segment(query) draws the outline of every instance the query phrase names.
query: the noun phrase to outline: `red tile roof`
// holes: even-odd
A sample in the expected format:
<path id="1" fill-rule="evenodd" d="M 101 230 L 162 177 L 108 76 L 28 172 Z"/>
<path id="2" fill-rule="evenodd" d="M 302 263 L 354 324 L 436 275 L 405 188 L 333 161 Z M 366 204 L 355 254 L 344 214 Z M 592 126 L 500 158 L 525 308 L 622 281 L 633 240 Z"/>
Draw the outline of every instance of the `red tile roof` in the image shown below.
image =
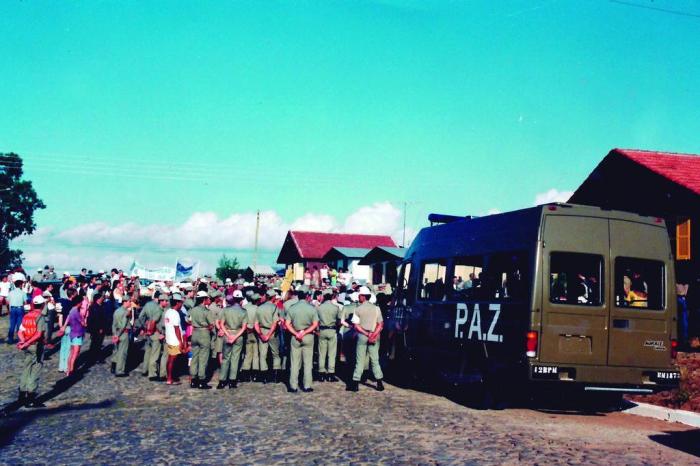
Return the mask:
<path id="1" fill-rule="evenodd" d="M 307 260 L 320 260 L 331 248 L 336 247 L 361 248 L 370 249 L 378 246 L 395 247 L 397 246 L 390 236 L 380 235 L 349 234 L 335 233 L 328 233 L 297 231 L 290 231 L 280 254 L 280 259 L 288 255 L 289 251 L 285 251 L 290 237 L 300 258 Z"/>
<path id="2" fill-rule="evenodd" d="M 697 194 L 700 194 L 700 156 L 696 155 L 625 149 L 614 149 L 613 152 L 617 153 L 678 184 L 685 187 Z"/>

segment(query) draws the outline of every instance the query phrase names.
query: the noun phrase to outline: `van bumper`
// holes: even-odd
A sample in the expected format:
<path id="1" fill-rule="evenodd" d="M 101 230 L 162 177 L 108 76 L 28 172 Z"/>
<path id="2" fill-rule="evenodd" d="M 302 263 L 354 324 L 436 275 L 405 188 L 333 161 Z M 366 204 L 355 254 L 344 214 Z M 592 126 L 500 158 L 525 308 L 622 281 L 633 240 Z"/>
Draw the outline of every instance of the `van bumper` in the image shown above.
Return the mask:
<path id="1" fill-rule="evenodd" d="M 529 366 L 529 378 L 531 382 L 556 383 L 576 385 L 588 392 L 609 392 L 647 394 L 677 388 L 680 381 L 680 372 L 676 367 L 656 368 L 641 368 L 602 366 L 591 366 L 541 363 L 531 362 Z"/>

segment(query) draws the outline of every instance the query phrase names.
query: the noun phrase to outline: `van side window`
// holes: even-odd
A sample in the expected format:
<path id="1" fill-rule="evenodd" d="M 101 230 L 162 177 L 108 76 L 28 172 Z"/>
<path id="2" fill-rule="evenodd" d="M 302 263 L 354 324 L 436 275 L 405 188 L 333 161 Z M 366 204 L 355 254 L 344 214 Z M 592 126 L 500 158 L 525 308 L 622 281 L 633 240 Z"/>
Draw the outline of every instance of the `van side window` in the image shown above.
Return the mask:
<path id="1" fill-rule="evenodd" d="M 515 300 L 520 301 L 526 299 L 528 295 L 529 281 L 529 276 L 527 264 L 527 254 L 524 252 L 514 252 L 510 253 L 501 253 L 489 255 L 485 273 L 486 283 L 482 283 L 489 300 Z"/>
<path id="2" fill-rule="evenodd" d="M 425 300 L 435 300 L 440 301 L 444 299 L 446 289 L 445 285 L 446 271 L 446 261 L 442 260 L 424 263 L 422 266 L 420 278 L 420 299 Z"/>
<path id="3" fill-rule="evenodd" d="M 620 307 L 626 307 L 642 309 L 664 310 L 664 268 L 664 264 L 659 261 L 622 257 L 617 257 L 615 261 L 615 306 Z"/>
<path id="4" fill-rule="evenodd" d="M 479 288 L 481 285 L 481 280 L 484 262 L 483 256 L 472 256 L 470 257 L 463 257 L 455 259 L 454 266 L 454 271 L 452 279 L 452 286 L 448 288 L 448 295 L 452 298 L 462 301 L 475 299 Z"/>
<path id="5" fill-rule="evenodd" d="M 558 304 L 593 306 L 598 306 L 603 303 L 602 294 L 602 277 L 603 259 L 600 255 L 560 252 L 552 252 L 550 256 L 550 302 Z"/>
<path id="6" fill-rule="evenodd" d="M 414 294 L 415 288 L 412 283 L 410 279 L 411 273 L 411 263 L 407 262 L 402 265 L 399 275 L 397 286 L 397 296 L 401 299 L 406 299 L 408 303 L 412 302 L 414 298 Z"/>

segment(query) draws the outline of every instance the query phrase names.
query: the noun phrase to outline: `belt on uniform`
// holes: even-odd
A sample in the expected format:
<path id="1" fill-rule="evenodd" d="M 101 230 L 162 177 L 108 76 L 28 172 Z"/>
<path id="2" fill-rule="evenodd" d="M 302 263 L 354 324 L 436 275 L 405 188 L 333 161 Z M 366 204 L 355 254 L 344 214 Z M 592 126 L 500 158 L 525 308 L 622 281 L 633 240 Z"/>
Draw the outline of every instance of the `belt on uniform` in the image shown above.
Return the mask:
<path id="1" fill-rule="evenodd" d="M 197 327 L 193 326 L 193 330 L 207 330 L 210 328 L 208 327 Z"/>
<path id="2" fill-rule="evenodd" d="M 334 325 L 332 326 L 319 326 L 319 329 L 322 330 L 327 330 L 331 329 L 335 330 L 336 328 L 336 326 Z"/>

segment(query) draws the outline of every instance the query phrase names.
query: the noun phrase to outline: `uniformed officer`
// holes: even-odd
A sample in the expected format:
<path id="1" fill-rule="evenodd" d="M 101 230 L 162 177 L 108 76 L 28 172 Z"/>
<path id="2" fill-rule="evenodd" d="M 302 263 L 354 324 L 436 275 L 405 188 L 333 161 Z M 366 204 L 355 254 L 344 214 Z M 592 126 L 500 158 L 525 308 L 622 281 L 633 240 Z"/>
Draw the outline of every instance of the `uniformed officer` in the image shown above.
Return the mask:
<path id="1" fill-rule="evenodd" d="M 113 361 L 115 365 L 115 373 L 116 377 L 125 377 L 129 375 L 125 372 L 129 346 L 129 331 L 132 327 L 132 322 L 134 310 L 137 306 L 133 297 L 124 301 L 121 307 L 114 312 L 112 326 L 112 341 L 114 346 L 113 357 Z"/>
<path id="2" fill-rule="evenodd" d="M 337 351 L 337 330 L 341 315 L 341 309 L 331 301 L 337 297 L 333 292 L 329 295 L 325 295 L 324 300 L 317 309 L 319 321 L 319 332 L 318 347 L 319 359 L 318 368 L 320 381 L 329 381 L 333 382 L 337 381 L 335 374 L 335 367 Z"/>
<path id="3" fill-rule="evenodd" d="M 223 294 L 217 290 L 209 291 L 209 295 L 213 302 L 209 307 L 210 317 L 213 323 L 221 320 L 223 311 Z M 222 363 L 223 339 L 223 332 L 221 332 L 215 327 L 212 336 L 211 355 L 211 359 L 217 359 L 220 366 Z"/>
<path id="4" fill-rule="evenodd" d="M 260 295 L 256 293 L 250 294 L 250 302 L 243 306 L 247 313 L 247 331 L 245 339 L 245 355 L 241 369 L 243 381 L 257 381 L 257 373 L 260 369 L 259 358 L 258 339 L 254 328 Z"/>
<path id="5" fill-rule="evenodd" d="M 211 315 L 207 307 L 211 302 L 207 291 L 198 291 L 196 295 L 195 307 L 189 311 L 189 316 L 193 329 L 191 339 L 191 346 L 192 358 L 190 364 L 191 388 L 209 389 L 212 387 L 206 383 L 206 372 L 211 349 L 211 333 L 214 323 L 211 319 Z"/>
<path id="6" fill-rule="evenodd" d="M 289 308 L 286 320 L 286 326 L 288 331 L 292 336 L 290 347 L 290 374 L 288 391 L 295 393 L 298 391 L 298 386 L 299 372 L 303 364 L 304 380 L 302 391 L 307 392 L 313 391 L 312 385 L 313 379 L 312 366 L 313 362 L 314 332 L 318 325 L 318 315 L 315 308 L 304 299 L 306 296 L 305 292 L 300 290 L 297 294 L 300 301 Z"/>
<path id="7" fill-rule="evenodd" d="M 39 294 L 32 299 L 32 310 L 24 316 L 18 332 L 19 340 L 17 348 L 22 351 L 24 357 L 23 366 L 19 386 L 19 404 L 33 408 L 45 406 L 36 399 L 37 395 L 39 378 L 42 366 L 44 339 L 47 329 L 46 320 L 43 314 L 46 300 Z M 25 328 L 26 321 L 29 325 Z"/>
<path id="8" fill-rule="evenodd" d="M 286 331 L 286 321 L 289 308 L 300 301 L 299 300 L 296 290 L 289 290 L 286 294 L 286 299 L 283 303 L 282 309 L 279 309 L 280 315 L 280 325 L 283 330 L 285 330 L 281 335 L 281 364 L 283 370 L 288 370 L 289 366 L 289 359 L 291 339 L 292 338 L 290 333 Z"/>
<path id="9" fill-rule="evenodd" d="M 137 322 L 137 327 L 142 329 L 146 338 L 142 374 L 144 376 L 149 376 L 149 380 L 154 381 L 159 380 L 158 371 L 162 348 L 162 340 L 163 334 L 159 329 L 163 315 L 168 306 L 168 296 L 165 292 L 157 291 L 154 295 L 154 299 L 146 303 L 140 313 Z"/>
<path id="10" fill-rule="evenodd" d="M 361 379 L 365 366 L 365 359 L 368 355 L 370 363 L 377 385 L 377 391 L 384 391 L 383 381 L 382 383 L 383 375 L 379 360 L 379 338 L 383 325 L 383 319 L 379 307 L 369 302 L 371 295 L 371 291 L 364 286 L 359 289 L 359 296 L 360 304 L 354 311 L 352 321 L 355 330 L 358 334 L 357 338 L 355 368 L 352 379 L 348 384 L 348 391 L 358 391 L 358 384 Z"/>
<path id="11" fill-rule="evenodd" d="M 279 318 L 277 307 L 274 301 L 277 295 L 274 290 L 268 290 L 265 295 L 261 296 L 261 302 L 257 309 L 256 320 L 254 326 L 259 338 L 258 349 L 259 347 L 259 360 L 261 375 L 261 379 L 264 384 L 270 381 L 277 382 L 281 368 L 281 361 L 279 351 L 279 339 L 277 335 L 277 330 Z M 272 374 L 268 374 L 268 364 L 267 360 L 268 348 L 272 355 Z"/>
<path id="12" fill-rule="evenodd" d="M 237 377 L 241 351 L 243 347 L 244 339 L 244 334 L 247 330 L 248 316 L 247 311 L 240 306 L 243 299 L 243 293 L 239 290 L 234 290 L 230 302 L 231 306 L 224 308 L 221 319 L 218 323 L 218 328 L 224 333 L 223 356 L 223 360 L 219 375 L 219 382 L 216 389 L 223 389 L 227 384 L 230 389 L 237 387 Z"/>

